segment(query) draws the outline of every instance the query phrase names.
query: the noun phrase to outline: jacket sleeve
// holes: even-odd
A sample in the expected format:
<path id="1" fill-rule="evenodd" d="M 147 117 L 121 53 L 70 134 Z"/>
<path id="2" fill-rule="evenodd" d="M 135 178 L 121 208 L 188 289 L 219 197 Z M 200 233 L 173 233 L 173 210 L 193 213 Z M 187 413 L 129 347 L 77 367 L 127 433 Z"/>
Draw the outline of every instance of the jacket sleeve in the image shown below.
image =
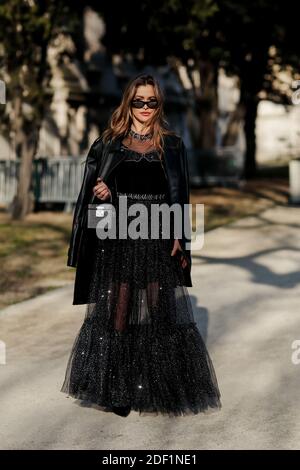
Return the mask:
<path id="1" fill-rule="evenodd" d="M 184 208 L 184 204 L 189 204 L 190 200 L 190 189 L 189 172 L 187 152 L 183 139 L 181 139 L 179 144 L 180 148 L 180 160 L 182 179 L 181 191 L 182 211 L 190 209 L 188 207 Z M 185 256 L 189 264 L 189 269 L 191 269 L 191 263 L 192 265 L 191 256 L 191 250 L 187 248 L 186 244 L 191 242 L 191 223 L 190 219 L 189 214 L 185 220 L 187 231 L 187 236 L 184 232 L 184 227 L 182 227 L 182 248 Z M 185 225 L 184 222 L 183 220 L 183 225 Z"/>
<path id="2" fill-rule="evenodd" d="M 87 206 L 92 195 L 92 187 L 96 184 L 97 170 L 102 154 L 103 144 L 99 137 L 94 141 L 89 150 L 85 163 L 84 174 L 80 191 L 77 200 L 74 211 L 71 235 L 70 240 L 67 259 L 67 266 L 76 267 L 77 263 L 79 249 L 83 228 L 84 215 L 87 209 Z"/>
<path id="3" fill-rule="evenodd" d="M 189 203 L 190 197 L 190 188 L 189 175 L 188 160 L 186 147 L 183 140 L 181 138 L 180 147 L 180 152 L 181 160 L 180 158 L 181 165 L 181 169 L 184 181 L 183 185 L 183 189 L 184 193 L 183 198 L 185 203 Z"/>

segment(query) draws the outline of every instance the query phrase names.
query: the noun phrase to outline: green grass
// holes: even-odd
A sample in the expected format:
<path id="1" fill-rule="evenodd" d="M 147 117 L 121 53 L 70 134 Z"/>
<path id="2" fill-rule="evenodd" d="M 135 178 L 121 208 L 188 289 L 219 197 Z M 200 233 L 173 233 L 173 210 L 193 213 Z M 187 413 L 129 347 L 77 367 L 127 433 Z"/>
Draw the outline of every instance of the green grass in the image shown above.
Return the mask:
<path id="1" fill-rule="evenodd" d="M 8 214 L 1 214 L 0 235 L 0 261 L 2 265 L 2 274 L 0 282 L 0 308 L 15 302 L 36 296 L 41 293 L 59 286 L 72 280 L 75 272 L 66 266 L 68 246 L 72 219 L 71 215 L 54 213 L 50 214 L 41 212 L 30 215 L 24 222 L 8 221 Z"/>

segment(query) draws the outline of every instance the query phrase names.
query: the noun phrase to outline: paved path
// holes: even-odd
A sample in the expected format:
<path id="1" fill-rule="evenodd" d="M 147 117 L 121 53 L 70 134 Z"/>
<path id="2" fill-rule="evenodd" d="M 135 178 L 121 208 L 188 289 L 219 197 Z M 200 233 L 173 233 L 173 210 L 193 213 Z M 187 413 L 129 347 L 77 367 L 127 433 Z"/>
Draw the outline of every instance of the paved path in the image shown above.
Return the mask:
<path id="1" fill-rule="evenodd" d="M 189 289 L 193 302 L 195 316 L 215 366 L 221 392 L 223 407 L 221 411 L 177 418 L 145 416 L 141 417 L 134 411 L 126 418 L 97 410 L 78 406 L 75 400 L 60 392 L 69 352 L 84 316 L 85 306 L 72 306 L 71 301 L 73 286 L 67 286 L 0 311 L 0 337 L 7 345 L 6 365 L 0 365 L 0 417 L 0 448 L 5 449 L 271 449 L 294 449 L 300 447 L 300 365 L 291 363 L 292 342 L 300 337 L 300 208 L 277 207 L 267 210 L 257 217 L 247 217 L 236 223 L 212 231 L 206 235 L 204 248 L 193 255 L 193 277 L 194 287 Z"/>

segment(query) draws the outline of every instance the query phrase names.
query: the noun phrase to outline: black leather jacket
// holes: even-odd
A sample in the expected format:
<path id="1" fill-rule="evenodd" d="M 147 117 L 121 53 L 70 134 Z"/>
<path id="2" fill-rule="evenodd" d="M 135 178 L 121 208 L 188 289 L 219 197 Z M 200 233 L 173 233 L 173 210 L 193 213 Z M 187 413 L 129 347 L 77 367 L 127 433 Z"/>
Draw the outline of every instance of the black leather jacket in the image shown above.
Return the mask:
<path id="1" fill-rule="evenodd" d="M 83 180 L 74 211 L 73 221 L 68 253 L 67 266 L 77 267 L 73 304 L 78 304 L 87 303 L 87 294 L 89 273 L 88 270 L 88 259 L 81 263 L 78 262 L 81 252 L 92 254 L 91 239 L 89 239 L 89 251 L 84 248 L 88 240 L 85 236 L 87 225 L 87 211 L 89 203 L 97 203 L 101 202 L 97 197 L 93 195 L 93 188 L 96 184 L 97 177 L 102 176 L 103 180 L 109 187 L 113 193 L 114 189 L 108 183 L 111 172 L 122 160 L 122 156 L 114 158 L 115 151 L 120 148 L 124 136 L 121 136 L 105 144 L 100 136 L 91 146 L 86 160 Z M 169 204 L 179 203 L 183 211 L 184 204 L 189 204 L 189 191 L 190 193 L 187 154 L 183 140 L 179 136 L 173 135 L 164 136 L 164 147 L 165 153 L 162 161 L 168 182 L 169 194 Z M 192 286 L 191 273 L 191 254 L 187 244 L 190 240 L 190 236 L 186 236 L 183 230 L 183 236 L 179 240 L 188 264 L 184 270 L 185 282 L 185 286 Z M 188 220 L 190 230 L 190 220 Z"/>

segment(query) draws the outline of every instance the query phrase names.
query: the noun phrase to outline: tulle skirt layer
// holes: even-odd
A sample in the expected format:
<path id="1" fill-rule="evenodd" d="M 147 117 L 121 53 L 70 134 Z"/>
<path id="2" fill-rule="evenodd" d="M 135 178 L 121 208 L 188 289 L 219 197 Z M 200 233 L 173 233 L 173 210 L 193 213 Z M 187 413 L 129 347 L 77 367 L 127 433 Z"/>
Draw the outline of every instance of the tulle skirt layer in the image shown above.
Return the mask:
<path id="1" fill-rule="evenodd" d="M 197 413 L 212 408 L 221 408 L 220 394 L 214 369 L 205 345 L 195 322 L 190 298 L 185 283 L 179 255 L 171 256 L 173 244 L 172 237 L 165 239 L 161 237 L 156 239 L 114 239 L 98 240 L 92 268 L 92 278 L 85 318 L 71 350 L 61 391 L 89 403 L 105 407 L 130 405 L 133 410 L 173 416 Z M 142 200 L 148 209 L 155 202 L 150 196 Z M 127 196 L 128 206 L 136 202 L 136 197 Z"/>

